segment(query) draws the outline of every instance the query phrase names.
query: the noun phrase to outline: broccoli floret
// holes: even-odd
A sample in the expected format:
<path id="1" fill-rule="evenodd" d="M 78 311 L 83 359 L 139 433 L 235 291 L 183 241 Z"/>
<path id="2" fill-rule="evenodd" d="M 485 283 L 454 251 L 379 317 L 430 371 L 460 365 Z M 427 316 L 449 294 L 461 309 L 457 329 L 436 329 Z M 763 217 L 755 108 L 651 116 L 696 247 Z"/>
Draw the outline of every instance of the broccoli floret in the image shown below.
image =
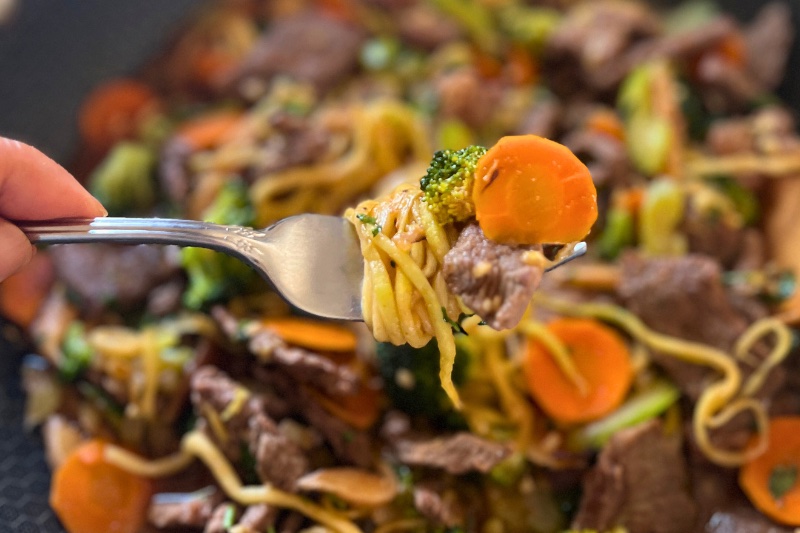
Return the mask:
<path id="1" fill-rule="evenodd" d="M 439 376 L 439 367 L 440 355 L 437 343 L 435 339 L 422 348 L 414 348 L 407 344 L 398 346 L 388 343 L 378 343 L 376 352 L 379 371 L 384 382 L 384 388 L 394 407 L 408 414 L 425 416 L 442 425 L 463 427 L 463 419 L 452 409 L 452 404 L 441 387 Z M 456 385 L 462 384 L 466 379 L 470 356 L 469 352 L 462 343 L 457 346 L 457 352 L 452 377 Z"/>
<path id="2" fill-rule="evenodd" d="M 62 357 L 59 362 L 58 369 L 60 376 L 64 379 L 71 382 L 76 380 L 88 369 L 93 353 L 93 352 L 86 339 L 86 331 L 83 323 L 78 321 L 74 321 L 67 328 L 61 344 Z"/>
<path id="3" fill-rule="evenodd" d="M 239 259 L 211 250 L 199 248 L 183 248 L 182 253 L 182 264 L 188 276 L 188 287 L 184 295 L 184 302 L 189 308 L 198 309 L 208 303 L 241 293 L 258 280 L 257 274 Z M 251 206 L 246 185 L 239 180 L 229 182 L 220 192 L 214 202 L 205 212 L 203 217 L 205 221 L 220 224 L 251 226 L 254 222 L 254 212 Z"/>
<path id="4" fill-rule="evenodd" d="M 90 190 L 101 202 L 112 215 L 122 215 L 144 212 L 151 208 L 155 200 L 155 189 L 153 175 L 156 162 L 156 157 L 152 149 L 141 143 L 129 142 L 121 142 L 115 146 L 91 177 L 90 182 Z"/>
<path id="5" fill-rule="evenodd" d="M 486 148 L 479 146 L 469 146 L 459 150 L 443 150 L 435 152 L 426 174 L 419 182 L 429 209 L 441 224 L 460 221 L 464 221 L 474 217 L 475 209 L 472 199 L 472 190 L 474 182 L 474 175 L 478 161 L 486 152 Z"/>

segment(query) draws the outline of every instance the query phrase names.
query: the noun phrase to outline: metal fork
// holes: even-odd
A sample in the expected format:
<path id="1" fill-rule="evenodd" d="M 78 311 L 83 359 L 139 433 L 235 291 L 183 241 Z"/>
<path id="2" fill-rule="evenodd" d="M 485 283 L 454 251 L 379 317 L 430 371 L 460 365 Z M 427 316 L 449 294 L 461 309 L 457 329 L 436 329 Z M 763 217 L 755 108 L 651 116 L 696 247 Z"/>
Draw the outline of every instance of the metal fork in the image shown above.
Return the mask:
<path id="1" fill-rule="evenodd" d="M 110 217 L 17 223 L 33 244 L 56 244 L 101 242 L 129 244 L 156 244 L 201 247 L 227 253 L 244 261 L 266 278 L 287 301 L 302 311 L 322 317 L 344 320 L 363 320 L 361 309 L 361 288 L 363 280 L 363 259 L 354 229 L 346 219 L 333 216 L 306 214 L 287 218 L 261 230 L 237 226 L 227 226 L 188 220 L 148 218 L 126 218 Z M 579 243 L 575 247 L 562 252 L 546 270 L 550 270 L 585 253 L 586 243 Z"/>

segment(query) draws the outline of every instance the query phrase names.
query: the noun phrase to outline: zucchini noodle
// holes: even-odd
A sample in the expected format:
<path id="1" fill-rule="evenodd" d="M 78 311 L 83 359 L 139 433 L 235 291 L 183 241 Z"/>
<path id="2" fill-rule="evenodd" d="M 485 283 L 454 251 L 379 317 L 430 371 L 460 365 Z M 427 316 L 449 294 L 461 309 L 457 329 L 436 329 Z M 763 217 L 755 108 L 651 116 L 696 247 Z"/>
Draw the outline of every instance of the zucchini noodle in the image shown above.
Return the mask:
<path id="1" fill-rule="evenodd" d="M 707 366 L 722 374 L 721 379 L 706 388 L 696 403 L 693 419 L 693 430 L 698 446 L 711 461 L 724 466 L 737 466 L 759 455 L 766 449 L 768 420 L 764 407 L 756 400 L 747 396 L 760 385 L 764 375 L 788 353 L 789 343 L 785 342 L 790 335 L 785 325 L 773 319 L 765 319 L 755 322 L 741 337 L 737 345 L 737 354 L 746 353 L 765 333 L 775 332 L 777 340 L 771 353 L 750 381 L 754 384 L 740 391 L 742 380 L 741 373 L 734 358 L 722 351 L 712 347 L 660 334 L 650 329 L 637 317 L 628 311 L 615 305 L 594 303 L 574 303 L 539 294 L 534 297 L 534 301 L 546 308 L 565 315 L 589 317 L 605 321 L 619 327 L 648 348 L 690 363 Z M 708 429 L 719 428 L 743 411 L 752 411 L 758 437 L 757 445 L 741 451 L 734 451 L 718 448 L 713 443 Z"/>
<path id="2" fill-rule="evenodd" d="M 243 485 L 231 464 L 204 433 L 197 431 L 186 433 L 181 442 L 181 452 L 162 459 L 148 460 L 112 445 L 106 447 L 104 457 L 111 463 L 126 471 L 147 477 L 161 477 L 174 474 L 185 468 L 196 458 L 200 459 L 209 469 L 224 492 L 233 500 L 242 505 L 264 504 L 296 511 L 334 531 L 341 533 L 361 533 L 360 529 L 353 523 L 336 512 L 324 508 L 306 499 L 268 485 L 252 486 Z"/>
<path id="3" fill-rule="evenodd" d="M 440 378 L 443 388 L 455 406 L 461 408 L 461 402 L 451 376 L 456 354 L 455 341 L 451 327 L 445 319 L 445 312 L 450 317 L 457 317 L 461 311 L 460 304 L 447 288 L 441 268 L 445 255 L 450 248 L 454 238 L 446 228 L 436 222 L 421 199 L 421 190 L 413 185 L 401 185 L 390 194 L 377 200 L 368 200 L 347 211 L 344 216 L 352 222 L 358 235 L 365 262 L 362 307 L 365 322 L 378 341 L 422 347 L 435 337 L 440 351 Z"/>

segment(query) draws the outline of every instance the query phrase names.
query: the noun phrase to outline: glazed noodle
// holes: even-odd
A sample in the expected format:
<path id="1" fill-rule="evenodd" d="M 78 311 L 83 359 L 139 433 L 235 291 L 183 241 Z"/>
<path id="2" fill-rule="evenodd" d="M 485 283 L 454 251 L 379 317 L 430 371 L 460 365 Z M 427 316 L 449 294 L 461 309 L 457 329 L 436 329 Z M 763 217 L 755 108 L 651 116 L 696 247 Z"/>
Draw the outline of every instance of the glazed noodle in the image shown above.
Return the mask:
<path id="1" fill-rule="evenodd" d="M 698 446 L 711 461 L 724 466 L 737 466 L 763 453 L 768 444 L 766 434 L 768 423 L 767 414 L 762 404 L 751 396 L 759 389 L 770 369 L 781 362 L 789 352 L 791 345 L 791 333 L 783 323 L 773 318 L 764 318 L 752 324 L 741 336 L 735 348 L 736 359 L 747 360 L 751 348 L 768 335 L 773 333 L 775 340 L 769 354 L 761 361 L 749 379 L 742 384 L 742 375 L 734 359 L 722 351 L 706 345 L 683 340 L 658 333 L 645 326 L 641 320 L 628 311 L 615 305 L 595 303 L 574 303 L 540 294 L 535 297 L 535 303 L 563 315 L 595 318 L 613 324 L 650 349 L 682 360 L 692 364 L 707 366 L 719 372 L 723 376 L 704 390 L 696 404 L 693 416 L 693 429 Z M 710 430 L 721 427 L 743 411 L 751 411 L 759 438 L 755 445 L 741 451 L 734 451 L 715 446 L 711 439 Z"/>
<path id="2" fill-rule="evenodd" d="M 378 341 L 422 347 L 433 337 L 437 339 L 440 351 L 440 380 L 446 393 L 456 406 L 462 405 L 451 377 L 456 353 L 454 335 L 444 316 L 457 317 L 462 310 L 457 300 L 448 290 L 441 270 L 445 256 L 455 239 L 454 230 L 438 223 L 422 200 L 422 191 L 414 185 L 402 185 L 385 197 L 363 202 L 345 213 L 345 217 L 353 223 L 359 238 L 365 261 L 362 307 L 364 319 Z"/>
<path id="3" fill-rule="evenodd" d="M 244 486 L 231 464 L 205 434 L 199 431 L 191 431 L 184 436 L 181 442 L 181 450 L 172 456 L 155 460 L 148 460 L 114 445 L 107 445 L 104 452 L 105 459 L 110 463 L 128 472 L 153 478 L 164 477 L 180 472 L 190 464 L 195 458 L 199 458 L 209 469 L 220 486 L 229 497 L 240 504 L 247 505 L 263 503 L 280 508 L 292 509 L 320 524 L 340 533 L 360 533 L 360 529 L 353 523 L 336 512 L 323 508 L 306 499 L 268 485 L 252 486 Z"/>

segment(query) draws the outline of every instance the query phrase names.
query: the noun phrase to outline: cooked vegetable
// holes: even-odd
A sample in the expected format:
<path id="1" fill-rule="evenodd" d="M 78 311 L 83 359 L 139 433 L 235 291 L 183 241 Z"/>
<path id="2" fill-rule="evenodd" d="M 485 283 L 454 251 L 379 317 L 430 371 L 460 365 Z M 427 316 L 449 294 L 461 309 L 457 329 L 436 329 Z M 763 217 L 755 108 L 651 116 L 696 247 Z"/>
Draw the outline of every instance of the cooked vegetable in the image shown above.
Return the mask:
<path id="1" fill-rule="evenodd" d="M 523 366 L 528 390 L 545 412 L 553 419 L 563 424 L 574 424 L 594 420 L 610 413 L 620 405 L 627 394 L 633 375 L 629 352 L 621 338 L 610 328 L 593 319 L 561 318 L 549 323 L 547 327 L 566 347 L 573 363 L 585 386 L 583 392 L 564 374 L 550 352 L 537 340 L 531 339 L 527 342 L 523 362 Z"/>
<path id="2" fill-rule="evenodd" d="M 783 524 L 800 527 L 800 480 L 798 476 L 800 441 L 800 417 L 792 416 L 771 418 L 769 426 L 768 447 L 764 453 L 742 466 L 739 472 L 739 484 L 754 506 L 773 519 Z"/>
<path id="3" fill-rule="evenodd" d="M 66 528 L 73 533 L 137 533 L 145 521 L 145 510 L 151 494 L 151 486 L 147 479 L 123 470 L 107 462 L 104 457 L 105 442 L 99 440 L 91 440 L 77 448 L 54 473 L 50 496 L 50 504 Z"/>
<path id="4" fill-rule="evenodd" d="M 467 220 L 475 216 L 475 206 L 472 199 L 472 194 L 476 168 L 479 160 L 486 152 L 486 148 L 479 146 L 469 146 L 456 151 L 450 150 L 443 150 L 435 153 L 426 172 L 426 176 L 421 179 L 420 186 L 424 194 L 424 199 L 430 211 L 441 223 L 458 222 Z"/>
<path id="5" fill-rule="evenodd" d="M 589 170 L 568 148 L 553 141 L 533 135 L 503 137 L 479 160 L 475 173 L 476 177 L 473 192 L 477 219 L 487 238 L 500 242 L 532 244 L 547 243 L 567 243 L 580 240 L 588 234 L 597 217 L 596 192 Z"/>
<path id="6" fill-rule="evenodd" d="M 341 352 L 352 352 L 356 349 L 357 338 L 353 331 L 342 326 L 321 321 L 295 317 L 268 318 L 261 321 L 264 326 L 273 331 L 287 343 L 318 351 Z"/>
<path id="7" fill-rule="evenodd" d="M 219 110 L 206 113 L 181 124 L 175 134 L 187 142 L 196 150 L 206 150 L 224 141 L 242 122 L 242 113 L 237 110 Z"/>
<path id="8" fill-rule="evenodd" d="M 257 279 L 257 274 L 240 260 L 211 250 L 198 248 L 183 248 L 181 257 L 183 265 L 187 272 L 189 285 L 184 295 L 184 302 L 189 308 L 198 309 L 207 303 L 241 293 Z M 235 180 L 226 184 L 204 214 L 204 220 L 212 223 L 251 226 L 254 220 L 254 213 L 248 195 L 247 187 L 241 182 Z"/>
<path id="9" fill-rule="evenodd" d="M 150 116 L 156 113 L 161 105 L 159 98 L 149 86 L 137 80 L 124 78 L 110 81 L 96 88 L 84 102 L 79 112 L 79 127 L 81 135 L 91 150 L 103 152 L 121 140 L 134 138 L 140 125 Z"/>
<path id="10" fill-rule="evenodd" d="M 156 160 L 153 150 L 144 144 L 126 141 L 116 145 L 90 178 L 90 190 L 103 204 L 111 215 L 119 216 L 142 212 L 153 207 L 155 199 L 155 186 L 153 176 Z"/>
<path id="11" fill-rule="evenodd" d="M 376 355 L 379 371 L 384 383 L 384 389 L 395 407 L 411 415 L 421 415 L 442 420 L 458 418 L 452 410 L 452 405 L 442 389 L 439 379 L 439 353 L 436 340 L 432 340 L 425 347 L 417 349 L 407 345 L 396 346 L 389 343 L 377 343 Z M 469 364 L 469 352 L 457 345 L 457 354 L 453 370 L 453 381 L 457 386 L 465 381 Z"/>
<path id="12" fill-rule="evenodd" d="M 68 328 L 65 333 L 62 343 L 62 357 L 59 363 L 59 372 L 63 378 L 69 381 L 73 381 L 82 375 L 88 367 L 94 353 L 87 340 L 85 328 L 83 322 L 75 321 Z"/>

